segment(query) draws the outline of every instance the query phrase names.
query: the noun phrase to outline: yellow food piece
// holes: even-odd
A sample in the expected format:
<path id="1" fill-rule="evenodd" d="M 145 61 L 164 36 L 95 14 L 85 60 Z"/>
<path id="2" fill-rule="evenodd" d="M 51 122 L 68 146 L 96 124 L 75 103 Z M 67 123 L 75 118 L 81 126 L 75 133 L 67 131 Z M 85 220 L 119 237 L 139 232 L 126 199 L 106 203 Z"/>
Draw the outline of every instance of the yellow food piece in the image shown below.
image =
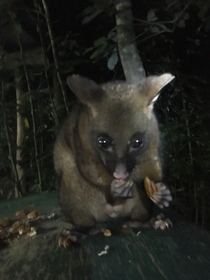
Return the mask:
<path id="1" fill-rule="evenodd" d="M 144 182 L 144 186 L 147 194 L 149 198 L 153 197 L 153 194 L 158 191 L 158 189 L 154 182 L 152 181 L 147 177 L 145 177 Z"/>
<path id="2" fill-rule="evenodd" d="M 34 210 L 32 211 L 29 213 L 28 212 L 27 218 L 29 219 L 33 219 L 37 218 L 40 214 L 38 211 Z"/>
<path id="3" fill-rule="evenodd" d="M 103 233 L 105 237 L 110 237 L 112 234 L 110 230 L 109 229 L 105 229 Z"/>

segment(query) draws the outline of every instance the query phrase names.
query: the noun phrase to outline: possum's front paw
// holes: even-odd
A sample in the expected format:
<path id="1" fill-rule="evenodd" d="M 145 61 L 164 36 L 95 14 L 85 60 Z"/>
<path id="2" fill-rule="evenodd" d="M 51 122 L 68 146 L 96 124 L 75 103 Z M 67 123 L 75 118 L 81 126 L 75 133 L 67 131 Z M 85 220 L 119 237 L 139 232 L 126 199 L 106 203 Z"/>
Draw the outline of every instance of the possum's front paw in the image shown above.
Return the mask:
<path id="1" fill-rule="evenodd" d="M 154 183 L 154 182 L 147 177 L 146 177 L 144 181 L 144 186 L 147 194 L 150 199 L 157 205 L 161 208 L 170 206 L 169 205 L 169 203 L 172 199 L 171 193 L 169 189 L 161 182 Z"/>
<path id="2" fill-rule="evenodd" d="M 133 181 L 130 180 L 114 179 L 111 184 L 111 193 L 114 199 L 115 198 L 132 198 L 134 194 L 133 191 Z"/>

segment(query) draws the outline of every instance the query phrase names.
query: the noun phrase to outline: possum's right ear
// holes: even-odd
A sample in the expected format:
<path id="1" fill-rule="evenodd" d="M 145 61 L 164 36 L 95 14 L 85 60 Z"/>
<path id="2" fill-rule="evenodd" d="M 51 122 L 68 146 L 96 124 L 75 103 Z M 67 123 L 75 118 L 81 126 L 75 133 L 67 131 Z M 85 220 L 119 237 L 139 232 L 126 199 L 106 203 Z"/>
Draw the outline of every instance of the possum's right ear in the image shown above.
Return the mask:
<path id="1" fill-rule="evenodd" d="M 163 88 L 175 78 L 172 74 L 168 73 L 166 73 L 159 76 L 150 76 L 146 78 L 143 82 L 142 87 L 143 94 L 144 94 L 147 100 L 148 104 L 153 106 L 154 103 L 157 99 L 159 95 L 161 89 Z"/>
<path id="2" fill-rule="evenodd" d="M 100 102 L 104 94 L 104 90 L 98 84 L 93 81 L 86 78 L 82 77 L 79 75 L 72 75 L 67 78 L 67 83 L 69 86 L 71 90 L 72 90 L 82 103 L 87 104 L 95 103 Z"/>

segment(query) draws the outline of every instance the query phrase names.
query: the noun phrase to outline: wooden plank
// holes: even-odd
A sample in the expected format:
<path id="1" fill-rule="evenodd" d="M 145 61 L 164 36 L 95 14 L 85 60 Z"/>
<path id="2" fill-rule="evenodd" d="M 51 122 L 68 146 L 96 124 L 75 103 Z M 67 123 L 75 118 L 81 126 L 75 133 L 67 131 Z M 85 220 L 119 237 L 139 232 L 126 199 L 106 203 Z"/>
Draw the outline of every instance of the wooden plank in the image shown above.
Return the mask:
<path id="1" fill-rule="evenodd" d="M 17 279 L 49 279 L 53 280 L 66 279 L 107 279 L 111 280 L 118 279 L 168 279 L 172 280 L 183 279 L 210 279 L 210 233 L 203 230 L 184 221 L 178 221 L 172 229 L 165 231 L 156 231 L 152 229 L 142 229 L 138 236 L 132 230 L 124 231 L 113 231 L 112 237 L 105 237 L 101 234 L 90 237 L 82 241 L 81 245 L 75 246 L 71 246 L 67 249 L 59 248 L 57 242 L 58 235 L 63 227 L 68 227 L 68 223 L 63 222 L 63 217 L 59 216 L 56 219 L 43 222 L 43 226 L 47 231 L 33 239 L 28 237 L 24 236 L 11 242 L 7 248 L 0 250 L 0 279 L 4 280 Z M 0 211 L 1 217 L 28 206 L 33 206 L 37 209 L 44 210 L 49 213 L 57 204 L 56 193 L 45 194 L 29 197 L 8 202 L 0 203 Z M 109 245 L 108 254 L 100 257 L 97 254 L 102 251 L 106 245 Z"/>

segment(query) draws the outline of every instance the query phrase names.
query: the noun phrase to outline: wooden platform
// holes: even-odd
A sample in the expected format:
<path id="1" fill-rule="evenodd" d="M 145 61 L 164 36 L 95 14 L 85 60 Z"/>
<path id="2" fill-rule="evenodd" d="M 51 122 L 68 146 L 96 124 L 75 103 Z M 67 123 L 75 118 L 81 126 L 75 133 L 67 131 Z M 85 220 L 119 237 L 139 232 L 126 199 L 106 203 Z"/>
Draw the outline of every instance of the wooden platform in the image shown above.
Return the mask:
<path id="1" fill-rule="evenodd" d="M 156 231 L 152 229 L 144 229 L 137 235 L 132 230 L 124 231 L 113 231 L 112 237 L 105 237 L 101 234 L 83 240 L 81 246 L 72 246 L 67 249 L 58 247 L 57 239 L 61 229 L 69 225 L 62 221 L 63 217 L 59 216 L 57 218 L 48 221 L 44 221 L 42 226 L 47 230 L 34 238 L 23 236 L 10 242 L 8 246 L 0 250 L 0 280 L 25 280 L 29 279 L 54 280 L 66 279 L 85 280 L 91 279 L 96 280 L 101 280 L 105 279 L 114 280 L 136 280 L 140 279 L 149 280 L 157 280 L 161 279 L 178 280 L 206 280 L 210 279 L 210 233 L 183 221 L 175 221 L 174 228 L 164 231 Z M 16 210 L 29 207 L 49 213 L 53 212 L 57 205 L 57 193 L 44 193 L 42 194 L 0 203 L 0 219 L 6 216 L 14 214 Z M 108 255 L 98 256 L 98 253 L 102 251 L 106 245 L 109 245 Z"/>

